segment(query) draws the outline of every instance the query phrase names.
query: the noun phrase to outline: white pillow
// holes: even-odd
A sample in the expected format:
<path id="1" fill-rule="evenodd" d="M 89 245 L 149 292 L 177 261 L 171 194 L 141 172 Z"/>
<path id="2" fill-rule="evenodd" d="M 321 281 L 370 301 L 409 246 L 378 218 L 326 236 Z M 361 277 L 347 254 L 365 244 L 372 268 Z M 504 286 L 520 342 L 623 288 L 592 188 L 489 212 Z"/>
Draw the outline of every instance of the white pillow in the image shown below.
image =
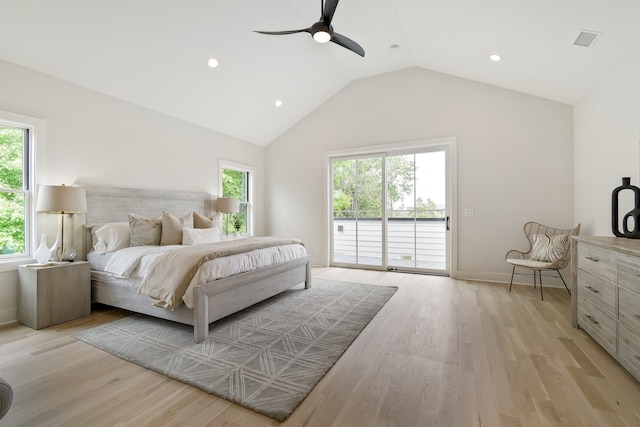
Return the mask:
<path id="1" fill-rule="evenodd" d="M 95 230 L 95 234 L 98 240 L 94 248 L 94 252 L 102 254 L 112 252 L 128 247 L 129 247 L 131 233 L 129 224 L 126 222 L 114 222 L 110 223 L 107 223 Z"/>
<path id="2" fill-rule="evenodd" d="M 191 246 L 211 243 L 220 242 L 220 228 L 216 227 L 210 228 L 203 228 L 199 229 L 189 228 L 183 228 L 182 245 Z"/>

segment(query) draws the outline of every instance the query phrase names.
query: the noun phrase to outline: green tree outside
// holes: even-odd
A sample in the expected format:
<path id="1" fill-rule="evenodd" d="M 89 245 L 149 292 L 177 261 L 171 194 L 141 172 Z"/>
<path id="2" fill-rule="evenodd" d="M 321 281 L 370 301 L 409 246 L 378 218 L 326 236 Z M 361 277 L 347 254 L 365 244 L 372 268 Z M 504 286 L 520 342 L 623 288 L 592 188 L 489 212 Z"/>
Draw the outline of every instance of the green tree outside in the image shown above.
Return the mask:
<path id="1" fill-rule="evenodd" d="M 222 226 L 225 235 L 232 234 L 237 231 L 244 235 L 247 231 L 247 207 L 246 203 L 247 185 L 247 174 L 246 172 L 229 169 L 223 169 L 222 176 L 222 183 L 223 193 L 222 197 L 235 198 L 240 200 L 240 213 L 229 214 L 228 221 L 223 220 Z"/>
<path id="2" fill-rule="evenodd" d="M 381 218 L 382 212 L 382 203 L 380 195 L 382 191 L 382 158 L 378 157 L 373 158 L 336 160 L 333 162 L 334 218 L 348 218 L 356 216 L 360 218 Z M 430 199 L 424 200 L 418 197 L 415 207 L 401 205 L 394 209 L 399 203 L 412 194 L 414 185 L 414 162 L 412 156 L 389 156 L 387 160 L 387 210 L 389 218 L 424 218 L 439 218 L 435 203 Z"/>
<path id="3" fill-rule="evenodd" d="M 0 250 L 4 253 L 25 253 L 25 194 L 21 191 L 23 187 L 23 141 L 24 135 L 23 130 L 0 126 Z"/>

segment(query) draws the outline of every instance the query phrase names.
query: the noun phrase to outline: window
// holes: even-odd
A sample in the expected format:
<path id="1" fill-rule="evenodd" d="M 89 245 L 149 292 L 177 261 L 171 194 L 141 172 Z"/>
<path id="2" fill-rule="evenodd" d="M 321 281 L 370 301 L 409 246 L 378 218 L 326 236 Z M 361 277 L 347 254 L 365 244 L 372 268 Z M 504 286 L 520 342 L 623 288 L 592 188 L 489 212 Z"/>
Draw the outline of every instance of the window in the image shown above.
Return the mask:
<path id="1" fill-rule="evenodd" d="M 30 143 L 30 129 L 26 126 L 2 120 L 2 114 L 0 117 L 0 261 L 30 254 L 31 244 L 31 212 Z"/>
<path id="2" fill-rule="evenodd" d="M 223 220 L 223 231 L 224 235 L 237 233 L 244 234 L 253 234 L 252 211 L 252 194 L 253 190 L 252 180 L 255 170 L 253 167 L 224 161 L 220 161 L 220 196 L 239 199 L 239 213 L 228 214 L 228 219 Z"/>

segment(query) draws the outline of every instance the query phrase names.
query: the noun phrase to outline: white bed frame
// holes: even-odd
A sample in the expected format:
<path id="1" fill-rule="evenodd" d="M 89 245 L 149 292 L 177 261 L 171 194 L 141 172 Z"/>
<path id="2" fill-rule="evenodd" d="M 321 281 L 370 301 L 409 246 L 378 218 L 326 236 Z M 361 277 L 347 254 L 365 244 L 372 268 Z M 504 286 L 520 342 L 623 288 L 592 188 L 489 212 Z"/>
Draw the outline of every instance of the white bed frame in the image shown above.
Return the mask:
<path id="1" fill-rule="evenodd" d="M 298 284 L 304 283 L 306 290 L 311 287 L 310 256 L 300 259 L 236 275 L 204 284 L 195 288 L 193 311 L 182 305 L 174 311 L 152 305 L 148 296 L 138 294 L 134 288 L 116 284 L 98 274 L 92 274 L 92 301 L 124 309 L 194 326 L 194 334 L 197 343 L 204 341 L 208 335 L 208 325 L 213 322 L 275 295 Z M 105 187 L 86 187 L 88 211 L 85 220 L 86 224 L 102 224 L 108 222 L 127 221 L 128 212 L 148 217 L 158 217 L 164 209 L 178 217 L 193 211 L 210 215 L 214 201 L 207 193 L 129 189 Z M 80 260 L 85 258 L 91 247 L 92 239 L 90 229 L 83 226 Z"/>

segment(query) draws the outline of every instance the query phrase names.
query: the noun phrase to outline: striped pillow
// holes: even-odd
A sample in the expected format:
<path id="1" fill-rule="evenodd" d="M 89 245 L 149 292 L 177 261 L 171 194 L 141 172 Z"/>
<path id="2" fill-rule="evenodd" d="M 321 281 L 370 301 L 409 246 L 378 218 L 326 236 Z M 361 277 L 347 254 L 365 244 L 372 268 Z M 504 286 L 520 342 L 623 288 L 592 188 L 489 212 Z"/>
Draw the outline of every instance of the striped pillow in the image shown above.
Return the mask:
<path id="1" fill-rule="evenodd" d="M 531 260 L 554 263 L 560 259 L 565 257 L 570 246 L 570 238 L 569 234 L 562 234 L 550 236 L 542 234 L 535 234 L 533 237 L 533 245 L 530 256 Z"/>

